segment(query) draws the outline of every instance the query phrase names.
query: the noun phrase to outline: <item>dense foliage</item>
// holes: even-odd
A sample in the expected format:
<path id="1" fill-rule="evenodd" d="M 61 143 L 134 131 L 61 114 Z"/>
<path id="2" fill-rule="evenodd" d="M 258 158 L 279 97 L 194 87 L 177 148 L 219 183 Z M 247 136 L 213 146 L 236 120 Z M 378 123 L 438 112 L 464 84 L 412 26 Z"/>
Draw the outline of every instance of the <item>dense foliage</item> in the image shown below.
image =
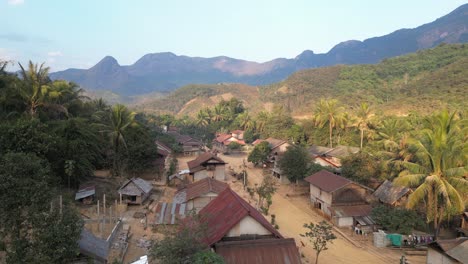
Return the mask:
<path id="1" fill-rule="evenodd" d="M 333 240 L 337 238 L 332 231 L 332 226 L 325 221 L 321 221 L 320 223 L 316 224 L 312 223 L 312 222 L 308 224 L 304 224 L 304 228 L 308 229 L 304 234 L 300 234 L 300 236 L 308 238 L 312 244 L 312 248 L 316 251 L 316 257 L 315 264 L 317 264 L 319 256 L 322 251 L 328 250 L 329 243 L 333 243 Z"/>
<path id="2" fill-rule="evenodd" d="M 399 208 L 389 207 L 384 205 L 380 205 L 372 209 L 371 215 L 372 219 L 376 221 L 377 224 L 382 226 L 383 229 L 393 233 L 397 233 L 409 235 L 414 230 L 418 227 L 424 226 L 424 222 L 421 216 L 415 211 L 409 210 L 403 208 Z"/>
<path id="3" fill-rule="evenodd" d="M 287 150 L 279 160 L 278 164 L 281 171 L 291 182 L 295 182 L 304 178 L 309 175 L 310 171 L 309 170 L 311 159 L 310 155 L 304 147 L 300 146 L 289 146 Z"/>

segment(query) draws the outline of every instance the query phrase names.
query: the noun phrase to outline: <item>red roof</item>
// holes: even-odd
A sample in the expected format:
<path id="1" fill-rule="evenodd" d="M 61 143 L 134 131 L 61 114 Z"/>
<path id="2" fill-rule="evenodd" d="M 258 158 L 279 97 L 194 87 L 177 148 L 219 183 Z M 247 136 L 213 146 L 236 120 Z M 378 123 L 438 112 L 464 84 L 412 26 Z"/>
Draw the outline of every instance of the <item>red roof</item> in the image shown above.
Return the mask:
<path id="1" fill-rule="evenodd" d="M 269 231 L 277 238 L 283 238 L 281 234 L 266 220 L 264 216 L 232 190 L 228 187 L 198 213 L 206 223 L 208 228 L 206 242 L 210 246 L 218 242 L 237 224 L 245 217 L 249 215 Z"/>
<path id="2" fill-rule="evenodd" d="M 304 179 L 304 180 L 324 191 L 329 192 L 333 192 L 344 187 L 345 186 L 353 182 L 345 178 L 324 170 L 321 171 L 316 173 Z"/>
<path id="3" fill-rule="evenodd" d="M 215 142 L 216 141 L 220 143 L 222 143 L 227 140 L 231 138 L 233 136 L 230 134 L 220 134 L 215 138 Z"/>
<path id="4" fill-rule="evenodd" d="M 188 162 L 187 162 L 190 172 L 192 172 L 198 167 L 202 166 L 208 161 L 212 159 L 218 162 L 215 163 L 218 164 L 226 164 L 222 159 L 216 156 L 209 152 L 205 152 L 197 157 L 197 158 Z"/>
<path id="5" fill-rule="evenodd" d="M 215 193 L 219 193 L 229 187 L 226 183 L 208 177 L 203 179 L 196 182 L 190 184 L 185 188 L 177 192 L 174 196 L 186 196 L 182 200 L 177 202 L 186 202 L 200 196 L 211 192 Z"/>
<path id="6" fill-rule="evenodd" d="M 287 239 L 263 239 L 249 240 L 231 241 L 216 243 L 215 245 L 216 253 L 222 256 L 226 264 L 242 264 L 257 263 L 280 264 L 301 264 L 301 258 L 297 247 L 293 238 L 289 238 Z"/>

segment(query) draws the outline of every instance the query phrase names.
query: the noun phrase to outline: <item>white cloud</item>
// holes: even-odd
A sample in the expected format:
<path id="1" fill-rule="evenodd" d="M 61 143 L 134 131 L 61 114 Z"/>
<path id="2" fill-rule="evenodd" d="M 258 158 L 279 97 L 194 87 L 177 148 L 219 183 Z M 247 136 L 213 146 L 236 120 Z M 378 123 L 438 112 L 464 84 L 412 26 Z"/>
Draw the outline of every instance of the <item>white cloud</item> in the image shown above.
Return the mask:
<path id="1" fill-rule="evenodd" d="M 63 55 L 60 51 L 51 51 L 47 53 L 48 56 L 53 57 L 59 57 Z"/>
<path id="2" fill-rule="evenodd" d="M 24 4 L 24 0 L 9 0 L 7 1 L 9 5 L 20 5 Z"/>
<path id="3" fill-rule="evenodd" d="M 9 61 L 14 60 L 16 56 L 10 51 L 6 49 L 2 48 L 0 48 L 0 60 L 5 61 Z"/>

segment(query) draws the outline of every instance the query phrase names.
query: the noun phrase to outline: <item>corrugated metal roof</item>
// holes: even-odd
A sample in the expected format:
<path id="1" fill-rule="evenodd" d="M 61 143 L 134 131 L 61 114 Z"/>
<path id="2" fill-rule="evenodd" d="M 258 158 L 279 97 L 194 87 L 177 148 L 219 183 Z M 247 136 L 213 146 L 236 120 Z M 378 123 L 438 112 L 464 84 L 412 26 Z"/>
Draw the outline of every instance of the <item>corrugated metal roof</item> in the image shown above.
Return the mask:
<path id="1" fill-rule="evenodd" d="M 174 197 L 174 200 L 180 203 L 184 203 L 195 198 L 208 193 L 212 192 L 217 194 L 229 187 L 226 183 L 208 177 L 203 179 L 196 182 L 190 184 L 185 188 L 181 190 L 177 191 Z"/>
<path id="2" fill-rule="evenodd" d="M 334 211 L 335 215 L 339 217 L 358 217 L 369 216 L 372 210 L 372 206 L 365 204 L 361 205 L 356 205 L 340 206 L 336 206 L 329 208 Z"/>
<path id="3" fill-rule="evenodd" d="M 286 143 L 287 143 L 287 141 L 279 139 L 271 138 L 267 138 L 265 141 L 269 142 L 271 149 L 273 150 L 278 147 Z"/>
<path id="4" fill-rule="evenodd" d="M 109 242 L 104 239 L 101 239 L 95 236 L 89 231 L 83 227 L 80 238 L 78 242 L 80 251 L 83 255 L 86 255 L 91 257 L 96 258 L 102 261 L 106 261 L 109 253 Z"/>
<path id="5" fill-rule="evenodd" d="M 333 157 L 336 157 L 341 158 L 349 156 L 349 155 L 358 153 L 361 150 L 357 147 L 345 146 L 340 145 L 338 146 L 337 146 L 330 151 L 325 153 L 325 155 Z"/>
<path id="6" fill-rule="evenodd" d="M 140 259 L 134 262 L 130 263 L 131 264 L 148 264 L 148 256 L 146 255 L 142 256 L 141 255 Z"/>
<path id="7" fill-rule="evenodd" d="M 75 195 L 75 200 L 79 200 L 90 196 L 95 195 L 95 186 L 93 185 L 89 185 L 83 185 L 79 187 L 79 189 Z"/>
<path id="8" fill-rule="evenodd" d="M 373 195 L 377 197 L 381 202 L 386 203 L 391 205 L 393 204 L 405 195 L 411 191 L 409 188 L 401 186 L 396 186 L 391 182 L 387 180 L 385 180 L 377 189 L 374 193 Z"/>
<path id="9" fill-rule="evenodd" d="M 206 243 L 209 245 L 219 242 L 230 230 L 246 216 L 250 216 L 259 223 L 276 237 L 283 238 L 281 234 L 266 220 L 264 216 L 232 190 L 230 188 L 226 188 L 225 190 L 218 194 L 218 196 L 202 209 L 199 213 L 203 221 L 205 221 L 208 227 Z"/>
<path id="10" fill-rule="evenodd" d="M 151 184 L 148 182 L 140 178 L 133 178 L 128 180 L 120 187 L 118 192 L 125 195 L 141 195 L 141 193 L 145 193 L 146 194 L 150 192 L 151 192 L 152 188 Z"/>
<path id="11" fill-rule="evenodd" d="M 162 202 L 164 203 L 159 203 L 156 207 L 155 214 L 156 212 L 155 220 L 155 224 L 177 224 L 178 219 L 182 219 L 185 218 L 186 208 L 186 204 L 174 203 L 168 203 Z"/>
<path id="12" fill-rule="evenodd" d="M 226 264 L 246 264 L 257 263 L 280 264 L 301 264 L 301 258 L 295 243 L 294 239 L 290 238 L 288 239 L 269 239 L 247 240 L 233 241 L 216 243 L 215 245 L 216 253 L 222 256 Z"/>
<path id="13" fill-rule="evenodd" d="M 197 158 L 188 162 L 187 162 L 190 172 L 193 172 L 201 167 L 203 167 L 203 164 L 211 160 L 217 161 L 216 162 L 216 164 L 226 164 L 222 159 L 216 156 L 209 152 L 205 152 L 197 157 Z"/>
<path id="14" fill-rule="evenodd" d="M 344 187 L 345 186 L 352 183 L 353 182 L 345 178 L 324 170 L 321 171 L 316 173 L 304 179 L 306 181 L 324 191 L 329 192 L 333 192 Z"/>

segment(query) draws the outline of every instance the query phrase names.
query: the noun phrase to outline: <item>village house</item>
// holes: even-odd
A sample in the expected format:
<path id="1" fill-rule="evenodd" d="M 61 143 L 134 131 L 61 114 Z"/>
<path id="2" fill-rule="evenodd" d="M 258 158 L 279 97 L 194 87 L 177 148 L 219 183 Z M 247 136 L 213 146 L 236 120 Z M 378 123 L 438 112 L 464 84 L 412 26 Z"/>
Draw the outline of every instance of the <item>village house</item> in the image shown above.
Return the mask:
<path id="1" fill-rule="evenodd" d="M 157 157 L 155 161 L 155 167 L 159 169 L 160 175 L 164 175 L 164 173 L 168 171 L 170 166 L 171 160 L 173 157 L 173 150 L 162 142 L 155 140 L 155 144 L 157 148 Z"/>
<path id="2" fill-rule="evenodd" d="M 403 206 L 406 204 L 408 196 L 411 194 L 412 190 L 409 188 L 402 186 L 395 186 L 391 181 L 385 180 L 375 191 L 373 194 L 379 202 L 387 205 L 396 206 Z"/>
<path id="3" fill-rule="evenodd" d="M 216 253 L 224 257 L 226 263 L 290 263 L 294 264 L 301 263 L 300 255 L 295 244 L 294 239 L 285 239 L 268 221 L 264 216 L 231 189 L 227 188 L 219 194 L 219 195 L 200 211 L 199 215 L 206 225 L 208 227 L 206 237 L 204 242 L 215 250 Z"/>
<path id="4" fill-rule="evenodd" d="M 79 188 L 79 189 L 75 195 L 75 201 L 79 201 L 84 204 L 90 204 L 94 201 L 96 190 L 95 191 L 95 186 L 90 184 L 85 184 L 87 185 L 81 185 Z"/>
<path id="5" fill-rule="evenodd" d="M 357 225 L 366 226 L 370 226 L 375 224 L 369 216 L 372 208 L 367 202 L 365 198 L 373 190 L 369 188 L 330 172 L 323 170 L 304 179 L 310 184 L 310 199 L 313 206 L 322 212 L 326 216 L 330 217 L 332 221 L 336 226 L 341 227 Z"/>
<path id="6" fill-rule="evenodd" d="M 175 203 L 186 204 L 186 210 L 189 211 L 193 210 L 197 213 L 208 204 L 208 203 L 216 198 L 220 192 L 224 191 L 229 186 L 225 183 L 208 177 L 190 184 L 184 188 L 176 192 L 173 201 Z"/>
<path id="7" fill-rule="evenodd" d="M 193 177 L 194 182 L 208 177 L 223 181 L 226 180 L 225 166 L 226 162 L 225 162 L 220 158 L 211 153 L 207 152 L 200 155 L 195 159 L 187 162 L 189 170 L 189 174 Z"/>
<path id="8" fill-rule="evenodd" d="M 173 130 L 167 132 L 167 134 L 172 135 L 175 139 L 180 147 L 181 147 L 184 154 L 185 155 L 198 155 L 202 153 L 203 151 L 203 147 L 204 147 L 202 142 L 187 135 L 181 135 L 178 131 L 171 131 Z"/>
<path id="9" fill-rule="evenodd" d="M 468 263 L 468 240 L 467 236 L 462 238 L 453 239 L 445 240 L 437 240 L 428 244 L 427 257 L 426 264 L 449 264 L 464 263 Z"/>
<path id="10" fill-rule="evenodd" d="M 229 149 L 229 145 L 234 142 L 242 146 L 246 145 L 243 139 L 244 131 L 240 130 L 235 130 L 228 134 L 221 133 L 217 134 L 215 139 L 213 140 L 212 145 L 212 149 L 218 152 L 222 153 L 226 153 L 230 152 Z"/>
<path id="11" fill-rule="evenodd" d="M 261 143 L 262 142 L 268 142 L 271 149 L 271 151 L 269 155 L 269 161 L 274 164 L 273 165 L 272 170 L 272 175 L 276 178 L 278 179 L 281 184 L 289 184 L 290 182 L 287 177 L 283 176 L 281 171 L 279 167 L 278 162 L 281 158 L 282 155 L 286 152 L 287 148 L 291 146 L 291 144 L 284 140 L 277 139 L 273 138 L 268 138 L 264 140 L 260 139 L 255 140 L 252 144 L 254 145 L 254 146 Z"/>
<path id="12" fill-rule="evenodd" d="M 313 162 L 322 166 L 332 168 L 335 172 L 340 173 L 341 171 L 341 159 L 357 153 L 361 150 L 357 147 L 345 146 L 339 145 L 334 148 L 330 148 L 322 146 L 318 146 L 314 145 L 309 148 L 308 150 L 312 158 Z"/>
<path id="13" fill-rule="evenodd" d="M 119 188 L 118 192 L 120 195 L 121 202 L 123 199 L 125 203 L 130 204 L 141 204 L 149 197 L 152 190 L 152 187 L 150 183 L 140 178 L 133 178 L 128 180 Z"/>

